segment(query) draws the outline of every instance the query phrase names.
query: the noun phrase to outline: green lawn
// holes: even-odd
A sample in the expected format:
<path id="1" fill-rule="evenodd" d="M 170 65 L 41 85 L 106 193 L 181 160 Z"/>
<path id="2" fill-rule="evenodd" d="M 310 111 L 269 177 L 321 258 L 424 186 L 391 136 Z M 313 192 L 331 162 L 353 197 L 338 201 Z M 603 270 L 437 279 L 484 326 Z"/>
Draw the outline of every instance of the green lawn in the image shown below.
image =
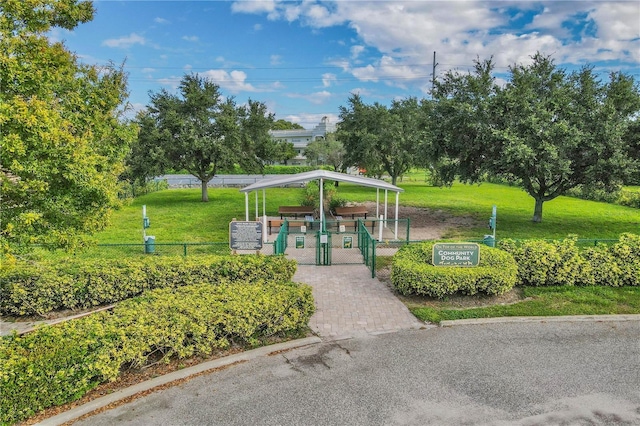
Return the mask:
<path id="1" fill-rule="evenodd" d="M 454 309 L 445 301 L 434 302 L 428 307 L 409 306 L 412 313 L 421 320 L 437 323 L 443 320 L 520 316 L 551 316 L 584 315 L 629 314 L 640 314 L 640 287 L 624 287 L 620 288 L 602 287 L 525 287 L 522 295 L 527 299 L 510 305 L 496 305 L 478 308 Z"/>
<path id="2" fill-rule="evenodd" d="M 430 187 L 419 179 L 399 183 L 405 191 L 400 196 L 400 204 L 445 211 L 454 216 L 468 216 L 476 219 L 483 224 L 487 222 L 494 204 L 498 208 L 497 238 L 562 238 L 575 233 L 581 238 L 615 239 L 623 232 L 640 233 L 640 210 L 632 208 L 568 197 L 561 197 L 545 203 L 542 223 L 534 224 L 531 220 L 533 212 L 533 199 L 519 188 L 496 184 L 466 185 L 457 183 L 449 188 Z M 151 221 L 151 227 L 146 234 L 155 236 L 157 242 L 199 242 L 228 241 L 228 225 L 232 218 L 244 219 L 245 195 L 235 188 L 211 188 L 209 192 L 210 203 L 201 203 L 199 189 L 178 189 L 161 191 L 136 198 L 131 204 L 122 208 L 114 213 L 109 227 L 95 236 L 99 243 L 140 243 L 142 239 L 142 204 L 147 205 L 147 214 Z M 274 188 L 266 190 L 267 214 L 275 216 L 279 205 L 299 205 L 303 190 L 297 188 Z M 340 183 L 337 196 L 353 202 L 376 201 L 375 189 Z M 481 239 L 488 231 L 485 226 L 460 230 L 445 236 L 449 238 Z M 251 193 L 249 199 L 251 218 L 255 213 L 255 193 Z M 391 193 L 388 200 L 391 206 L 395 201 L 395 194 Z M 262 212 L 262 192 L 259 196 L 259 207 Z M 381 201 L 385 195 L 381 192 Z"/>

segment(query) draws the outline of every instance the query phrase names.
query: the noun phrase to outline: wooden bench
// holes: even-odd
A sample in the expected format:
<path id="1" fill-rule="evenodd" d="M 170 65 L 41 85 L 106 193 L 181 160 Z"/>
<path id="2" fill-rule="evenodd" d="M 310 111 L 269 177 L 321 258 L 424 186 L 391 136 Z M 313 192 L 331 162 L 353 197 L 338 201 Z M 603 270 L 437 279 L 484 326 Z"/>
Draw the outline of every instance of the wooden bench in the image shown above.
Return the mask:
<path id="1" fill-rule="evenodd" d="M 368 212 L 366 208 L 362 206 L 354 206 L 350 207 L 335 207 L 336 215 L 341 216 L 351 216 L 352 219 L 355 219 L 356 215 L 359 216 L 363 216 L 366 220 Z"/>
<path id="2" fill-rule="evenodd" d="M 358 220 L 350 219 L 344 220 L 339 215 L 336 219 L 336 228 L 337 232 L 340 232 L 340 226 L 345 224 L 345 228 L 353 226 L 353 231 L 356 232 L 358 231 Z M 366 227 L 370 227 L 372 232 L 374 232 L 375 224 L 377 222 L 369 220 L 363 222 Z"/>
<path id="3" fill-rule="evenodd" d="M 280 206 L 278 210 L 281 219 L 283 219 L 285 215 L 293 215 L 296 219 L 299 215 L 303 216 L 310 215 L 314 215 L 314 207 L 310 206 Z"/>
<path id="4" fill-rule="evenodd" d="M 275 219 L 272 219 L 268 220 L 268 232 L 270 236 L 272 233 L 272 227 L 281 227 L 284 220 Z"/>
<path id="5" fill-rule="evenodd" d="M 306 226 L 310 229 L 314 229 L 313 228 L 314 221 L 306 219 L 294 219 L 288 220 L 289 226 L 299 227 L 300 226 Z M 272 227 L 281 227 L 285 220 L 283 219 L 268 219 L 268 225 L 269 235 L 272 235 Z"/>

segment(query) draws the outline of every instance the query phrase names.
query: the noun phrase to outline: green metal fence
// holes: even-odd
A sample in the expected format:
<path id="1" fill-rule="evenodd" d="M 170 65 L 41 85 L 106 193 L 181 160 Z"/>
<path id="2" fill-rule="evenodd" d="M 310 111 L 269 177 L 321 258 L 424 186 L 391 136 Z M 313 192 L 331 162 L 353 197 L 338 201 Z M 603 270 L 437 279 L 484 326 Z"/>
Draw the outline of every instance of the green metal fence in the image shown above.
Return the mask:
<path id="1" fill-rule="evenodd" d="M 359 231 L 358 234 L 358 244 L 366 266 L 371 270 L 372 278 L 376 276 L 376 246 L 377 242 L 369 232 L 365 222 L 359 219 L 358 224 Z"/>
<path id="2" fill-rule="evenodd" d="M 273 251 L 275 255 L 284 254 L 287 248 L 288 242 L 289 228 L 289 224 L 286 219 L 282 224 L 276 239 L 274 242 L 274 251 Z"/>

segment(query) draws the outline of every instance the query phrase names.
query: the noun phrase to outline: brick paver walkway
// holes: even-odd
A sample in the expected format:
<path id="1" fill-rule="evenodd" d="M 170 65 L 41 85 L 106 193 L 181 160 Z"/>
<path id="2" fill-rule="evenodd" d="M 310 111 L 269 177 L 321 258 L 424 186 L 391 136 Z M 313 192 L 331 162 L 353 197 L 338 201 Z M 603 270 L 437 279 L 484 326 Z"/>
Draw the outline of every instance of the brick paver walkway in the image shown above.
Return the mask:
<path id="1" fill-rule="evenodd" d="M 306 283 L 312 286 L 316 305 L 316 313 L 312 316 L 309 325 L 320 337 L 329 339 L 344 338 L 365 334 L 377 334 L 408 329 L 417 329 L 425 326 L 410 313 L 403 303 L 398 300 L 387 286 L 375 278 L 371 278 L 371 273 L 364 264 L 356 265 L 311 266 L 299 265 L 293 281 Z"/>

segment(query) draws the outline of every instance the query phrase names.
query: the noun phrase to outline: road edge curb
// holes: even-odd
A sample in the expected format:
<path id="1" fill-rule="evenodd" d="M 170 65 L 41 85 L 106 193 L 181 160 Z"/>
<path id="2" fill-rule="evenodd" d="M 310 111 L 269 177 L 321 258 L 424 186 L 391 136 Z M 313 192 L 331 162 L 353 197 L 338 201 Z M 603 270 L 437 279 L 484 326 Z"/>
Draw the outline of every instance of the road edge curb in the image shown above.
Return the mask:
<path id="1" fill-rule="evenodd" d="M 640 314 L 629 314 L 627 315 L 586 315 L 564 316 L 540 316 L 518 317 L 477 318 L 475 319 L 446 320 L 440 321 L 440 327 L 448 327 L 464 325 L 478 325 L 489 324 L 512 323 L 530 323 L 585 322 L 601 322 L 624 321 L 640 321 Z"/>
<path id="2" fill-rule="evenodd" d="M 321 343 L 323 341 L 318 337 L 314 336 L 266 346 L 265 346 L 203 363 L 148 380 L 91 401 L 87 403 L 43 420 L 35 425 L 46 426 L 57 426 L 73 420 L 79 417 L 118 401 L 145 391 L 210 370 L 249 360 L 279 352 L 294 349 L 305 346 Z"/>

